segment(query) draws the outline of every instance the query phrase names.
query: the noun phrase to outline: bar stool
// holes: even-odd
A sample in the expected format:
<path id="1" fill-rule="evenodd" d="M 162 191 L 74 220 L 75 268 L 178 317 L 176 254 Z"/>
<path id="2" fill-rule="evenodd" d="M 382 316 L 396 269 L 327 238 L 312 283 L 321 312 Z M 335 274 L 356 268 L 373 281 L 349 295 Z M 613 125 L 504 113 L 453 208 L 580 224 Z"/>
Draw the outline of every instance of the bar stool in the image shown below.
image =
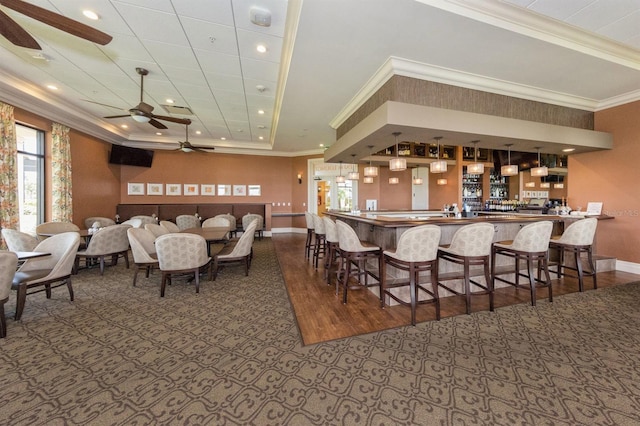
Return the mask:
<path id="1" fill-rule="evenodd" d="M 584 291 L 583 276 L 591 276 L 593 280 L 594 289 L 597 289 L 596 269 L 593 261 L 592 250 L 593 242 L 598 222 L 596 218 L 586 218 L 577 221 L 568 226 L 560 237 L 551 237 L 549 245 L 550 250 L 553 249 L 558 251 L 559 258 L 556 273 L 558 277 L 568 274 L 562 272 L 562 268 L 573 270 L 577 272 L 580 292 Z M 590 271 L 585 272 L 582 266 L 581 253 L 587 253 L 587 260 Z M 565 253 L 573 253 L 574 266 L 567 266 L 565 263 Z"/>
<path id="2" fill-rule="evenodd" d="M 307 229 L 307 234 L 305 246 L 305 259 L 310 259 L 311 250 L 313 249 L 314 227 L 313 215 L 309 212 L 305 212 L 306 225 Z"/>
<path id="3" fill-rule="evenodd" d="M 448 247 L 441 246 L 438 251 L 439 259 L 463 266 L 463 272 L 464 288 L 462 293 L 439 281 L 438 285 L 456 295 L 466 295 L 466 313 L 471 314 L 471 295 L 489 295 L 490 311 L 494 311 L 494 293 L 490 273 L 490 265 L 491 247 L 495 232 L 494 226 L 488 223 L 478 223 L 460 227 L 455 233 Z M 477 281 L 470 278 L 470 266 L 482 266 L 484 271 L 485 285 L 481 284 Z M 482 290 L 471 292 L 471 283 Z M 460 279 L 459 274 L 453 277 L 447 277 L 447 279 Z"/>
<path id="4" fill-rule="evenodd" d="M 548 266 L 548 255 L 549 241 L 553 226 L 552 221 L 542 221 L 527 225 L 521 228 L 511 244 L 507 242 L 498 242 L 492 244 L 492 257 L 491 264 L 492 285 L 495 289 L 495 279 L 517 287 L 527 287 L 519 284 L 519 276 L 528 277 L 531 296 L 532 307 L 536 305 L 536 287 L 549 287 L 549 302 L 552 302 L 552 289 Z M 510 257 L 515 260 L 515 271 L 497 273 L 496 268 L 496 259 L 498 255 Z M 498 277 L 499 275 L 515 273 L 515 283 Z M 527 275 L 520 272 L 520 261 L 526 261 Z M 534 262 L 537 262 L 538 275 L 535 279 L 532 274 Z M 545 277 L 544 282 L 541 278 L 540 271 L 544 271 Z"/>
<path id="5" fill-rule="evenodd" d="M 323 260 L 326 255 L 326 251 L 325 228 L 324 222 L 320 216 L 316 214 L 311 213 L 313 219 L 314 227 L 315 241 L 313 249 L 313 261 L 315 269 L 318 269 L 319 258 L 322 254 Z"/>
<path id="6" fill-rule="evenodd" d="M 339 262 L 338 270 L 341 270 L 341 264 L 339 252 L 339 243 L 337 227 L 335 222 L 327 216 L 323 216 L 322 219 L 324 222 L 325 230 L 326 254 L 324 258 L 325 278 L 329 286 L 331 283 L 331 269 L 333 264 L 337 261 Z"/>
<path id="7" fill-rule="evenodd" d="M 381 260 L 382 252 L 381 248 L 367 242 L 360 241 L 355 230 L 343 221 L 337 220 L 336 225 L 338 233 L 340 254 L 342 259 L 342 268 L 340 272 L 342 276 L 343 296 L 343 303 L 347 304 L 347 295 L 351 273 L 352 264 L 356 265 L 358 270 L 356 276 L 360 284 L 364 287 L 380 286 L 381 272 Z M 378 275 L 376 276 L 366 269 L 366 265 L 369 260 L 375 260 L 378 264 Z M 378 282 L 369 284 L 369 277 L 370 273 Z M 336 283 L 336 296 L 339 292 L 340 279 L 338 279 Z M 380 297 L 382 300 L 382 292 L 380 292 Z"/>
<path id="8" fill-rule="evenodd" d="M 434 225 L 421 225 L 407 230 L 401 234 L 395 252 L 386 250 L 383 253 L 383 263 L 381 293 L 381 307 L 384 308 L 386 295 L 403 305 L 411 307 L 411 324 L 416 326 L 416 304 L 434 303 L 436 307 L 436 318 L 440 321 L 440 302 L 438 292 L 438 246 L 441 235 L 441 227 Z M 387 264 L 400 270 L 408 272 L 409 276 L 409 281 L 389 283 L 387 279 Z M 410 302 L 408 303 L 400 298 L 389 289 L 410 285 Z M 431 279 L 431 291 L 420 284 L 420 273 L 430 271 Z M 431 299 L 418 300 L 418 289 L 429 295 Z"/>

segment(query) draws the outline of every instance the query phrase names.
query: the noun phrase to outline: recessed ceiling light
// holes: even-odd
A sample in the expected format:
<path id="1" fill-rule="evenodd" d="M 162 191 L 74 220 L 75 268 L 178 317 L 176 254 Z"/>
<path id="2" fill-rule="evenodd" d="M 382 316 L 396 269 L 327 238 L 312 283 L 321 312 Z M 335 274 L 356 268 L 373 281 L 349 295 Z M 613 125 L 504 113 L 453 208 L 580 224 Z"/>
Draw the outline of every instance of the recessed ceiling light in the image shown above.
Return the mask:
<path id="1" fill-rule="evenodd" d="M 173 104 L 174 102 L 174 100 L 169 98 L 167 100 L 166 98 L 166 103 Z"/>
<path id="2" fill-rule="evenodd" d="M 90 10 L 83 10 L 83 15 L 89 19 L 94 20 L 98 20 L 99 18 L 98 14 Z"/>
<path id="3" fill-rule="evenodd" d="M 259 136 L 259 140 L 263 140 L 265 138 L 263 136 Z"/>
<path id="4" fill-rule="evenodd" d="M 265 111 L 263 110 L 258 110 L 258 114 L 262 114 L 261 115 L 265 113 Z"/>
<path id="5" fill-rule="evenodd" d="M 219 139 L 223 140 L 226 140 L 226 137 L 222 137 Z"/>
<path id="6" fill-rule="evenodd" d="M 324 147 L 324 144 L 322 143 L 318 145 L 321 147 Z"/>
<path id="7" fill-rule="evenodd" d="M 264 125 L 258 125 L 257 127 L 260 129 L 264 129 L 267 127 Z"/>
<path id="8" fill-rule="evenodd" d="M 163 134 L 160 132 L 156 132 L 156 136 L 157 135 L 159 136 Z"/>
<path id="9" fill-rule="evenodd" d="M 198 135 L 200 135 L 202 132 L 199 130 L 198 129 L 195 133 Z"/>
<path id="10" fill-rule="evenodd" d="M 268 51 L 267 46 L 263 44 L 259 44 L 256 46 L 256 50 L 260 53 L 264 53 Z"/>
<path id="11" fill-rule="evenodd" d="M 52 84 L 46 86 L 46 87 L 51 90 L 58 90 L 58 87 L 54 85 L 50 85 Z"/>
<path id="12" fill-rule="evenodd" d="M 566 148 L 561 151 L 565 152 L 571 152 L 575 151 L 575 148 Z"/>
<path id="13" fill-rule="evenodd" d="M 37 52 L 32 54 L 32 58 L 39 60 L 43 60 L 47 62 L 48 62 L 52 59 L 49 56 L 41 52 Z"/>
<path id="14" fill-rule="evenodd" d="M 128 128 L 128 125 L 127 124 L 123 124 L 122 123 L 121 128 L 126 129 Z"/>

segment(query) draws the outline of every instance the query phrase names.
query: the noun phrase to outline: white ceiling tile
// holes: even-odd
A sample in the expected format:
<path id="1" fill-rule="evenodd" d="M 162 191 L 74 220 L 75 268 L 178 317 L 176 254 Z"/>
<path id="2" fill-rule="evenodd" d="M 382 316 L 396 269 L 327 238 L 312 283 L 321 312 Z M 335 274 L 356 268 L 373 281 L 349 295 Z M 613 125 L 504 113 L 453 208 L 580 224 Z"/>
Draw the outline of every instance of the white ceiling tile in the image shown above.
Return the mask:
<path id="1" fill-rule="evenodd" d="M 553 0 L 538 0 L 530 3 L 527 8 L 538 13 L 552 17 L 559 20 L 564 20 L 591 4 L 595 0 L 565 0 L 561 1 Z"/>
<path id="2" fill-rule="evenodd" d="M 241 58 L 241 62 L 243 77 L 246 79 L 268 81 L 274 83 L 278 81 L 280 66 L 276 63 L 264 61 L 260 61 L 247 58 Z"/>
<path id="3" fill-rule="evenodd" d="M 575 14 L 567 18 L 566 22 L 579 27 L 599 33 L 600 29 L 615 21 L 616 21 L 633 12 L 638 10 L 640 3 L 636 0 L 627 0 L 605 1 L 599 0 L 582 9 Z"/>
<path id="4" fill-rule="evenodd" d="M 193 0 L 172 0 L 173 6 L 178 15 L 182 16 L 195 18 L 211 22 L 225 25 L 233 27 L 234 23 L 234 19 L 231 6 L 231 1 Z"/>
<path id="5" fill-rule="evenodd" d="M 142 42 L 156 63 L 162 66 L 172 66 L 179 63 L 181 67 L 188 68 L 197 68 L 198 64 L 191 49 L 176 45 L 154 41 L 146 40 Z"/>
<path id="6" fill-rule="evenodd" d="M 171 0 L 112 0 L 112 2 L 116 7 L 123 6 L 132 6 L 169 13 L 173 13 L 173 6 Z"/>
<path id="7" fill-rule="evenodd" d="M 170 12 L 165 12 L 157 10 L 153 10 L 142 7 L 135 6 L 127 3 L 117 2 L 116 6 L 121 15 L 125 18 L 138 38 L 142 40 L 149 40 L 187 47 L 189 45 L 177 15 Z"/>
<path id="8" fill-rule="evenodd" d="M 262 61 L 267 61 L 279 63 L 281 59 L 283 38 L 264 34 L 260 34 L 252 31 L 238 30 L 237 33 L 240 56 L 243 58 L 249 58 Z M 257 52 L 256 48 L 260 44 L 265 44 L 268 50 L 264 53 Z"/>
<path id="9" fill-rule="evenodd" d="M 244 98 L 244 88 L 243 81 L 241 76 L 235 75 L 229 75 L 210 73 L 206 73 L 205 75 L 210 87 L 215 90 L 219 89 L 232 92 L 236 92 Z"/>
<path id="10" fill-rule="evenodd" d="M 233 75 L 241 75 L 240 58 L 236 55 L 228 55 L 216 52 L 211 52 L 195 49 L 194 53 L 202 71 L 206 73 L 210 72 L 215 73 Z"/>
<path id="11" fill-rule="evenodd" d="M 597 32 L 614 40 L 619 40 L 626 41 L 638 35 L 640 30 L 640 11 L 635 11 L 614 22 L 602 27 Z"/>
<path id="12" fill-rule="evenodd" d="M 238 50 L 234 27 L 207 22 L 197 19 L 185 17 L 181 17 L 180 19 L 187 37 L 188 36 L 191 47 L 197 49 L 211 51 L 215 51 L 232 55 L 238 55 Z"/>

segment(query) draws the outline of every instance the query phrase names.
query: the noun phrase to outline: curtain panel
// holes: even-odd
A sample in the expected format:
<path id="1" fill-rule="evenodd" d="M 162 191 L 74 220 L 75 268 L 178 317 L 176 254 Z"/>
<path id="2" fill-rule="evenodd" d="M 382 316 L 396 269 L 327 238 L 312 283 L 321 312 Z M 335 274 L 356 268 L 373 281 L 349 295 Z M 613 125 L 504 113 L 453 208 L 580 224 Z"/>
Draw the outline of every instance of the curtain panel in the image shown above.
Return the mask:
<path id="1" fill-rule="evenodd" d="M 2 160 L 0 163 L 0 228 L 19 229 L 18 181 L 17 158 L 17 147 L 16 132 L 13 106 L 0 102 L 0 157 Z M 7 248 L 2 240 L 2 249 Z"/>
<path id="2" fill-rule="evenodd" d="M 53 123 L 52 130 L 52 214 L 52 221 L 71 222 L 73 218 L 72 205 L 72 172 L 69 127 L 63 125 L 58 123 Z"/>

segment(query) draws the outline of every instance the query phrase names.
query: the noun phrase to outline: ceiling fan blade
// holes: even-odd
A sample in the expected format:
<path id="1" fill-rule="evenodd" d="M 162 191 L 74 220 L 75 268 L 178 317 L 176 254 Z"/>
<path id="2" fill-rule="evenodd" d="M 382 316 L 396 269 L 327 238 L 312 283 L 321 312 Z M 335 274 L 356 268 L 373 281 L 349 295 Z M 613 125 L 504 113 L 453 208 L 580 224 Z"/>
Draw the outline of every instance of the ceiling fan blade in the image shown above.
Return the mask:
<path id="1" fill-rule="evenodd" d="M 0 0 L 0 4 L 39 21 L 73 35 L 101 45 L 106 45 L 112 40 L 111 36 L 84 24 L 43 8 L 25 2 L 21 0 Z"/>
<path id="2" fill-rule="evenodd" d="M 108 119 L 119 118 L 128 117 L 132 116 L 129 114 L 124 114 L 126 115 L 122 115 L 108 116 L 102 118 Z"/>
<path id="3" fill-rule="evenodd" d="M 120 110 L 127 111 L 127 109 L 110 105 L 101 103 L 94 101 L 83 99 L 80 100 L 82 101 L 95 104 Z"/>
<path id="4" fill-rule="evenodd" d="M 197 151 L 203 152 L 207 152 L 215 150 L 215 147 L 211 147 L 195 146 L 191 145 L 191 148 Z"/>
<path id="5" fill-rule="evenodd" d="M 151 118 L 149 122 L 150 124 L 159 129 L 168 129 L 165 125 L 156 120 L 152 118 Z"/>
<path id="6" fill-rule="evenodd" d="M 0 34 L 12 43 L 18 46 L 32 49 L 41 50 L 40 46 L 34 38 L 26 32 L 23 28 L 7 15 L 4 12 L 0 11 Z"/>
<path id="7" fill-rule="evenodd" d="M 167 116 L 153 115 L 152 116 L 153 118 L 171 122 L 187 125 L 191 124 L 191 120 L 189 119 L 184 119 Z"/>

